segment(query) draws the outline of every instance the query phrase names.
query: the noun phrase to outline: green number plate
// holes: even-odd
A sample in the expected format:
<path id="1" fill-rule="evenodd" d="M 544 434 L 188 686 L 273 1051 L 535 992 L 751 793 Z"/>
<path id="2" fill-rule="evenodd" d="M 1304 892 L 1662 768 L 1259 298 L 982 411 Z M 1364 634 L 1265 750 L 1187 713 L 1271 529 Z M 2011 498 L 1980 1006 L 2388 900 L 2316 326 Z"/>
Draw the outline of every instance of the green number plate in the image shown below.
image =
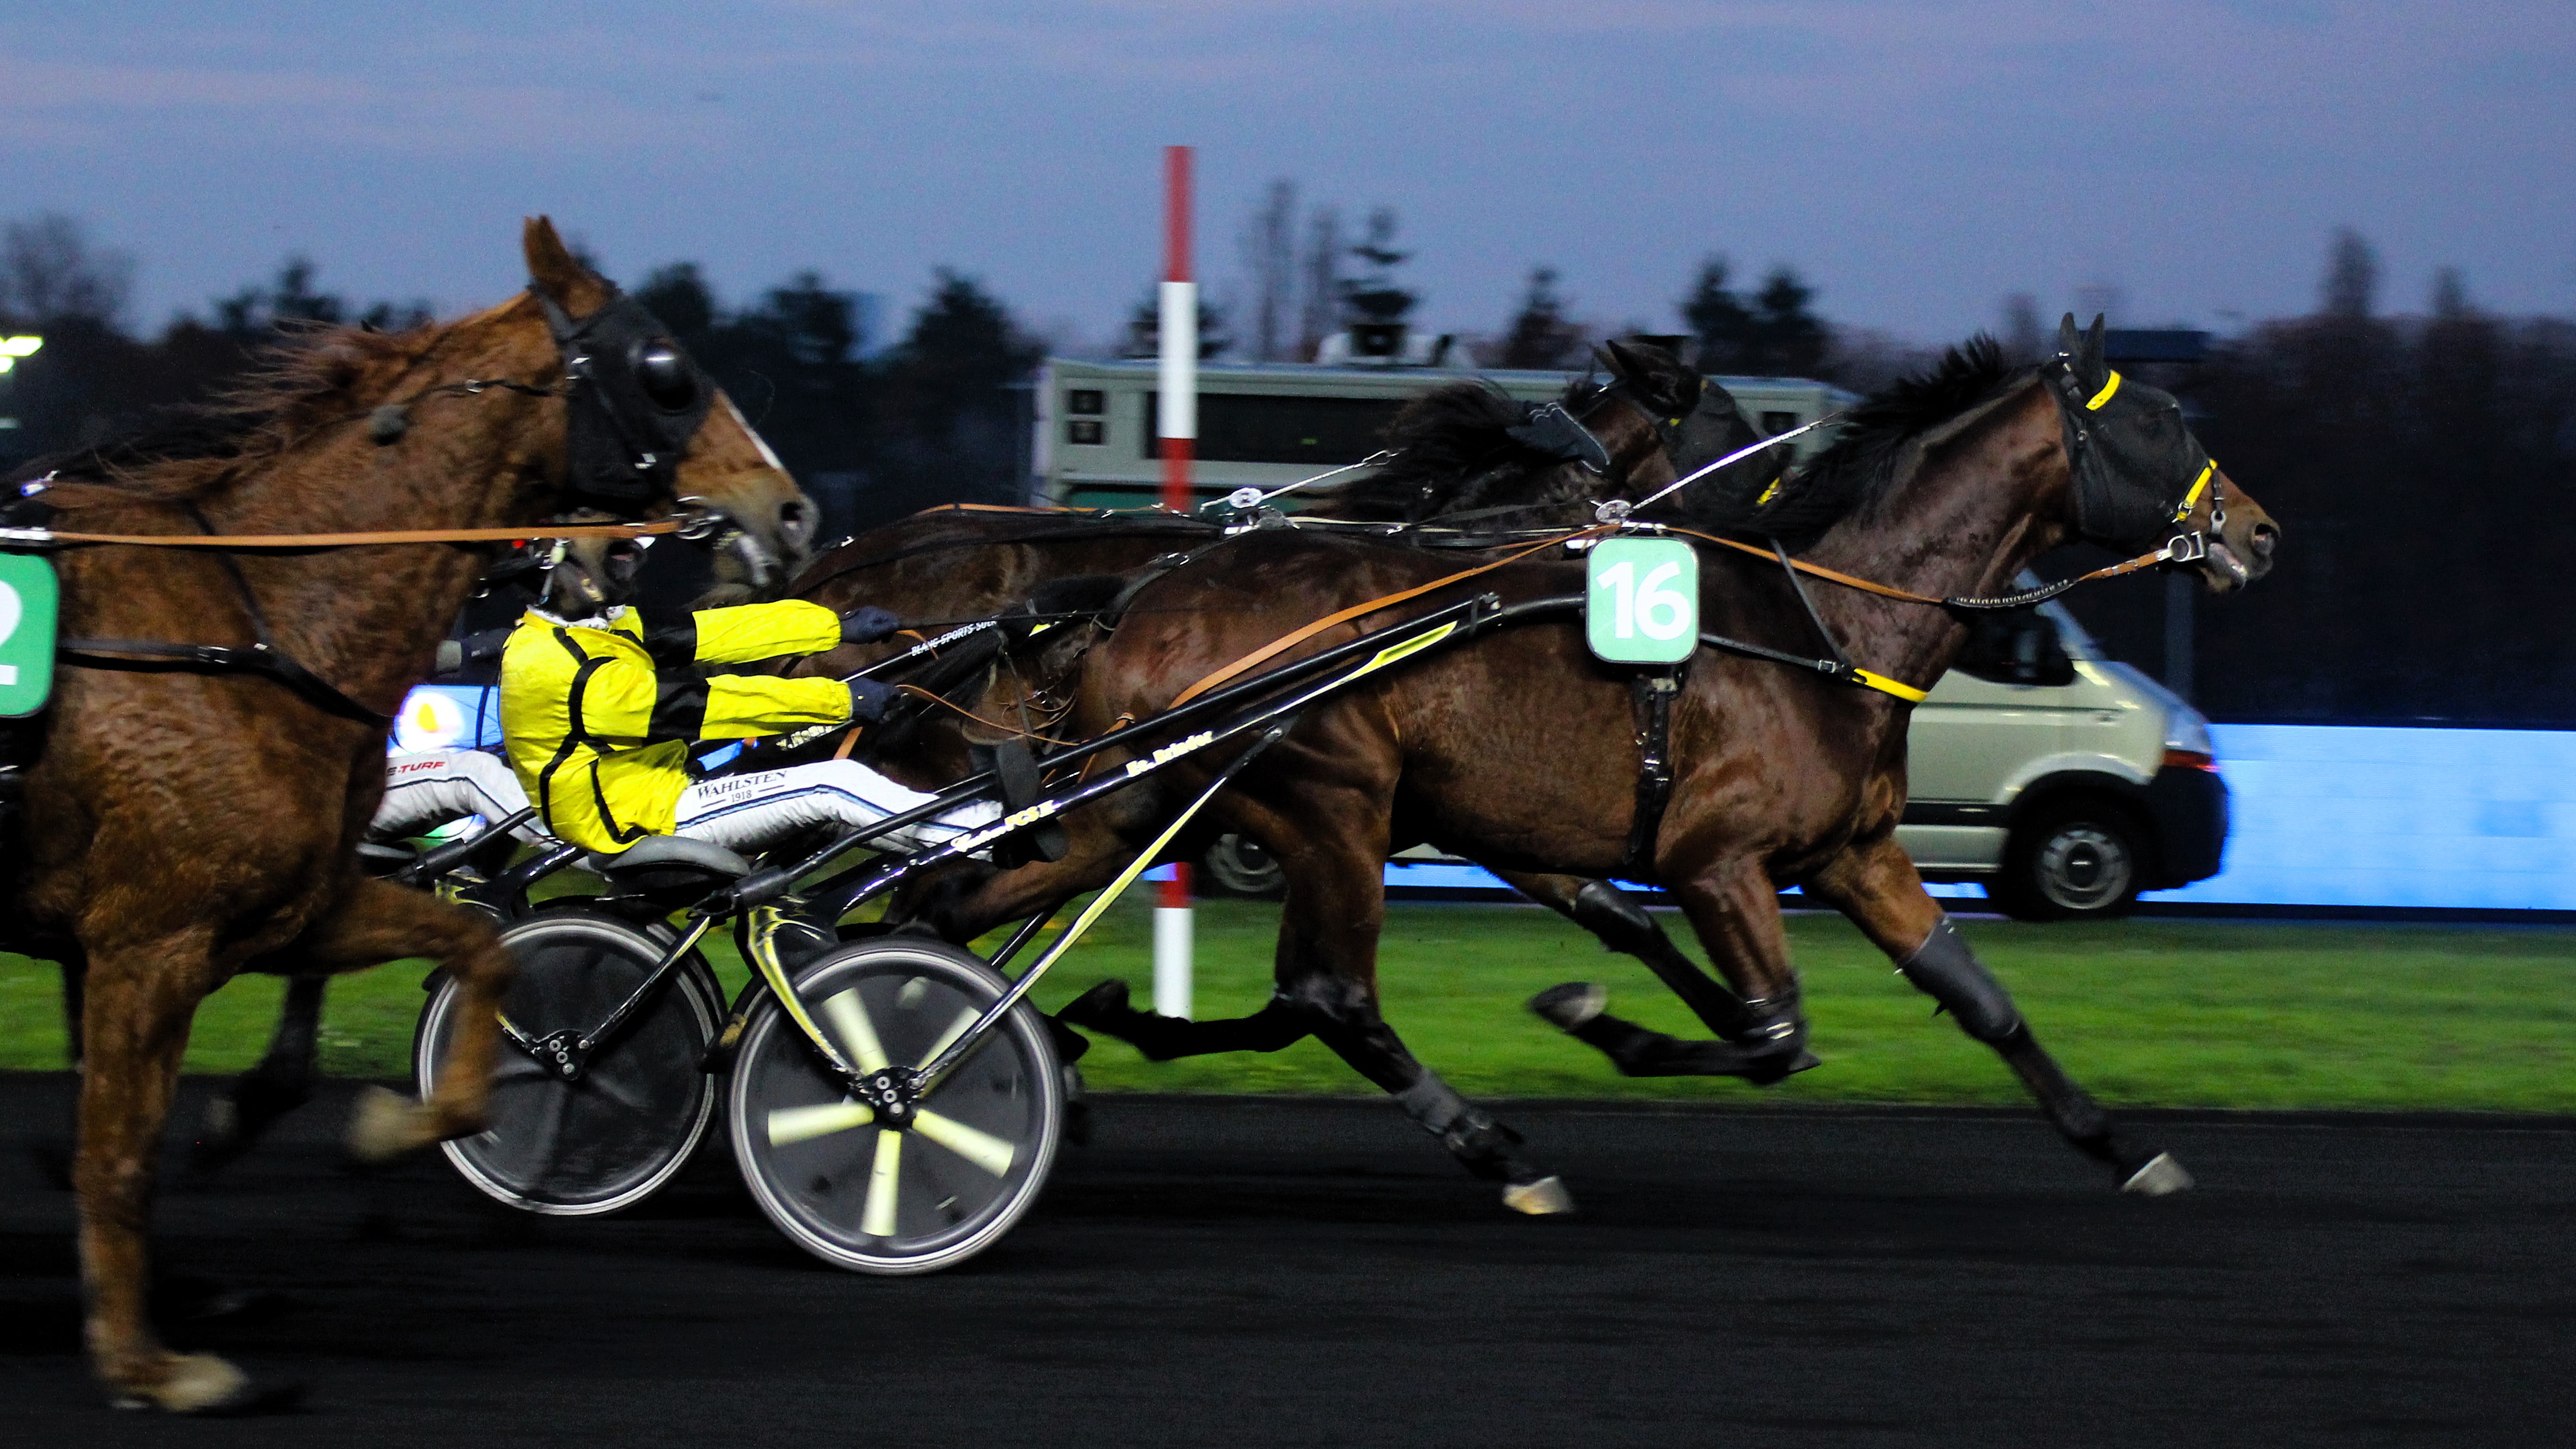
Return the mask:
<path id="1" fill-rule="evenodd" d="M 1589 649 L 1602 661 L 1627 664 L 1671 664 L 1687 659 L 1698 645 L 1698 556 L 1685 541 L 1662 538 L 1615 538 L 1596 544 L 1588 556 L 1586 624 Z"/>
<path id="2" fill-rule="evenodd" d="M 0 717 L 23 717 L 40 711 L 49 699 L 55 660 L 59 588 L 50 560 L 37 555 L 0 552 Z"/>

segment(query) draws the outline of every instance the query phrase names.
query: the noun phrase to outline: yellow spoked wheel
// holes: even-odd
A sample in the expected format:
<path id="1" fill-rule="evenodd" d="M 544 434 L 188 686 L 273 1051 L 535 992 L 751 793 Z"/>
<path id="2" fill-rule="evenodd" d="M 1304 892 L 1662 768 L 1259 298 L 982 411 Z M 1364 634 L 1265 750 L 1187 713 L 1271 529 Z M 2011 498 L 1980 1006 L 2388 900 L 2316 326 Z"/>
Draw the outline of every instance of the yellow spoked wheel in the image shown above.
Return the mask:
<path id="1" fill-rule="evenodd" d="M 917 1100 L 891 1111 L 862 1102 L 773 998 L 754 1010 L 741 1041 L 728 1094 L 729 1124 L 738 1164 L 759 1206 L 782 1231 L 819 1258 L 856 1271 L 883 1274 L 927 1273 L 959 1263 L 991 1245 L 1014 1225 L 1042 1192 L 1056 1152 L 1064 1115 L 1063 1078 L 1042 1017 L 1025 1003 L 1013 1009 L 973 1054 Z M 933 942 L 879 939 L 842 945 L 797 973 L 797 996 L 844 1057 L 864 1073 L 921 1068 L 953 1042 L 1009 988 L 1006 980 L 967 952 Z"/>

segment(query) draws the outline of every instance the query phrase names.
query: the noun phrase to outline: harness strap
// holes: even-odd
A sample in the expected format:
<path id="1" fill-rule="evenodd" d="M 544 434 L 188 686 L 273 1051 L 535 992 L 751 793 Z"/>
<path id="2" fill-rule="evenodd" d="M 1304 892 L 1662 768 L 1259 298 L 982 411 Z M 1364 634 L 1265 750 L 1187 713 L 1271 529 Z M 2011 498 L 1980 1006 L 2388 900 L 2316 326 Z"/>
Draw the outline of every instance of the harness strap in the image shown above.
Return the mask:
<path id="1" fill-rule="evenodd" d="M 1355 605 L 1309 623 L 1209 673 L 1176 695 L 1165 708 L 1177 707 L 1322 632 L 1365 615 L 1491 571 L 1575 539 L 1610 532 L 1609 525 L 1597 525 L 1550 538 L 1475 567 Z"/>
<path id="2" fill-rule="evenodd" d="M 516 527 L 439 530 L 392 530 L 334 533 L 238 535 L 139 535 L 0 528 L 0 547 L 40 546 L 57 543 L 100 544 L 224 550 L 243 549 L 312 549 L 386 544 L 494 542 L 541 538 L 601 538 L 626 539 L 679 532 L 685 525 L 679 519 L 640 524 L 530 525 Z"/>
<path id="3" fill-rule="evenodd" d="M 1623 879 L 1650 879 L 1662 819 L 1675 782 L 1669 736 L 1672 705 L 1679 691 L 1685 663 L 1632 673 L 1629 682 L 1639 759 L 1634 811 L 1621 871 Z"/>

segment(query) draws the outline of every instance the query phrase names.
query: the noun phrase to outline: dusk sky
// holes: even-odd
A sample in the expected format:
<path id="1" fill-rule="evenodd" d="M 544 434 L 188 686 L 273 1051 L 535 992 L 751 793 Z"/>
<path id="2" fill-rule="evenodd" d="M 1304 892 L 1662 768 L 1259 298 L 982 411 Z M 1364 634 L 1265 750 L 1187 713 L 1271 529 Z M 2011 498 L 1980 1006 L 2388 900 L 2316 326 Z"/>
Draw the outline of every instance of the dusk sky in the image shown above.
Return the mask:
<path id="1" fill-rule="evenodd" d="M 0 31 L 0 219 L 64 210 L 140 261 L 132 320 L 147 327 L 271 273 L 289 251 L 315 258 L 324 287 L 361 297 L 428 298 L 449 313 L 517 289 L 516 219 L 546 211 L 628 281 L 671 259 L 699 260 L 729 301 L 814 267 L 836 286 L 882 294 L 899 322 L 943 263 L 980 277 L 1032 324 L 1095 339 L 1109 333 L 1155 275 L 1160 146 L 1199 147 L 1202 271 L 1218 287 L 1238 272 L 1238 236 L 1263 184 L 1283 176 L 1349 215 L 1396 207 L 1425 321 L 1440 329 L 1498 330 L 1536 263 L 1556 265 L 1578 316 L 1664 328 L 1699 257 L 1722 250 L 1746 273 L 1786 260 L 1810 277 L 1825 316 L 1927 342 L 1994 325 L 2003 295 L 2027 290 L 2053 315 L 2092 283 L 2118 288 L 2126 322 L 2220 326 L 2309 309 L 2331 230 L 2356 225 L 2384 256 L 2383 307 L 2421 311 L 2436 267 L 2461 267 L 2474 303 L 2501 312 L 2576 315 L 2576 4 L 2519 0 L 2089 5 L 2065 0 L 1739 4 L 1654 0 L 1193 0 L 1183 3 L 873 5 L 820 0 L 401 5 L 92 0 L 11 9 Z"/>

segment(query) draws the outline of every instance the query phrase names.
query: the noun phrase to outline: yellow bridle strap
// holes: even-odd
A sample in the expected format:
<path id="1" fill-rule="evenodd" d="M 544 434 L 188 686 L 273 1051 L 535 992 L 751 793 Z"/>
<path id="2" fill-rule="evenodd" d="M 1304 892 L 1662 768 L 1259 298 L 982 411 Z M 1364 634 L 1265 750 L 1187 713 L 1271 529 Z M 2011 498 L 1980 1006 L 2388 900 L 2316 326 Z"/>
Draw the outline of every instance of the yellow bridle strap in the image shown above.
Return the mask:
<path id="1" fill-rule="evenodd" d="M 2213 459 L 2206 462 L 2198 477 L 2173 515 L 2173 520 L 2177 522 L 2190 515 L 2215 473 L 2215 463 Z"/>
<path id="2" fill-rule="evenodd" d="M 1864 669 L 1854 667 L 1851 677 L 1860 684 L 1910 702 L 1920 702 L 1928 696 L 1928 690 L 1914 687 Z"/>
<path id="3" fill-rule="evenodd" d="M 2086 410 L 2098 411 L 2114 396 L 2121 384 L 2122 379 L 2120 374 L 2115 370 L 2110 372 L 2105 386 L 2085 403 Z"/>

